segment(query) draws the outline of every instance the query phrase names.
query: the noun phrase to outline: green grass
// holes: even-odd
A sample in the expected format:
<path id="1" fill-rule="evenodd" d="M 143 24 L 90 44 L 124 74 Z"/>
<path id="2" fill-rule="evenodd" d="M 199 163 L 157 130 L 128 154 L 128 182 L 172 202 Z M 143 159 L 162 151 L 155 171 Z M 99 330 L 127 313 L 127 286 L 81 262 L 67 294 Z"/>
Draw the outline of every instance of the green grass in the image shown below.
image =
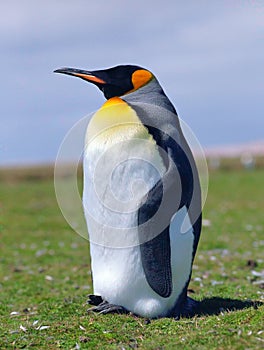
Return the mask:
<path id="1" fill-rule="evenodd" d="M 30 177 L 16 181 L 1 181 L 0 188 L 0 342 L 0 349 L 81 349 L 242 349 L 262 349 L 264 345 L 263 307 L 264 295 L 263 284 L 257 284 L 261 278 L 252 274 L 252 269 L 260 273 L 264 268 L 263 254 L 264 248 L 264 205 L 263 186 L 264 170 L 244 171 L 213 172 L 210 178 L 209 192 L 203 217 L 210 221 L 203 231 L 194 265 L 193 276 L 189 287 L 192 297 L 202 301 L 199 315 L 191 319 L 183 319 L 176 321 L 169 319 L 147 320 L 129 315 L 99 315 L 87 312 L 87 295 L 92 292 L 88 242 L 77 235 L 70 229 L 61 214 L 54 195 L 53 182 L 49 177 L 45 178 Z"/>

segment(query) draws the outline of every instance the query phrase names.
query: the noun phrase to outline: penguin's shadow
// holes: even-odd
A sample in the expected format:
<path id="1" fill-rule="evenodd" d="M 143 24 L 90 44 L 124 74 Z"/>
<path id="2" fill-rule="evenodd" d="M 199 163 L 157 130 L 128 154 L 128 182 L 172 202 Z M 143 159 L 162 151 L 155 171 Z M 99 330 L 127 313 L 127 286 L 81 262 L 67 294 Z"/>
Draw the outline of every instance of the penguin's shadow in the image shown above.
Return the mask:
<path id="1" fill-rule="evenodd" d="M 200 302 L 196 310 L 196 316 L 217 315 L 223 312 L 233 311 L 246 309 L 252 307 L 257 310 L 260 306 L 264 305 L 264 303 L 263 303 L 259 301 L 254 301 L 248 300 L 244 301 L 236 299 L 224 298 L 217 297 L 214 297 L 210 298 L 206 298 L 201 301 Z"/>

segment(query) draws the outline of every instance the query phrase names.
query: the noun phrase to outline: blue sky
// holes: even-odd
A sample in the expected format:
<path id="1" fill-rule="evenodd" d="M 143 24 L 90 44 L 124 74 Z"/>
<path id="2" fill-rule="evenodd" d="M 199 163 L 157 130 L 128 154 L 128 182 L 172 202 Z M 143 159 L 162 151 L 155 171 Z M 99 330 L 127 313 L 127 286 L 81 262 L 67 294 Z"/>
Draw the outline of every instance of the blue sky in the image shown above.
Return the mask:
<path id="1" fill-rule="evenodd" d="M 175 106 L 179 115 L 192 129 L 204 147 L 218 145 L 242 143 L 263 139 L 264 121 L 263 93 L 264 89 L 264 1 L 235 0 L 225 1 L 211 0 L 168 1 L 152 0 L 127 2 L 119 0 L 115 1 L 55 1 L 11 0 L 1 1 L 0 44 L 1 84 L 0 107 L 0 165 L 35 163 L 54 161 L 59 146 L 68 129 L 81 118 L 95 110 L 105 101 L 96 87 L 81 80 L 51 73 L 54 69 L 65 66 L 87 69 L 97 69 L 122 64 L 138 64 L 151 70 L 157 77 Z"/>

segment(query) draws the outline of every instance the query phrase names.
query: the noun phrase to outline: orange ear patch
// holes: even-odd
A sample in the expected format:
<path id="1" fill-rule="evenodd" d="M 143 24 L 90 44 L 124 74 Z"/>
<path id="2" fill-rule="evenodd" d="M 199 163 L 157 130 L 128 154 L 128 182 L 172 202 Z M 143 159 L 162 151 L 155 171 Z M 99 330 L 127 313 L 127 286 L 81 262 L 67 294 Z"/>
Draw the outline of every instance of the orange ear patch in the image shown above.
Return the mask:
<path id="1" fill-rule="evenodd" d="M 136 91 L 134 90 L 136 90 L 148 83 L 153 77 L 152 73 L 146 70 L 142 69 L 135 71 L 132 75 L 132 83 L 134 88 L 128 92 Z"/>

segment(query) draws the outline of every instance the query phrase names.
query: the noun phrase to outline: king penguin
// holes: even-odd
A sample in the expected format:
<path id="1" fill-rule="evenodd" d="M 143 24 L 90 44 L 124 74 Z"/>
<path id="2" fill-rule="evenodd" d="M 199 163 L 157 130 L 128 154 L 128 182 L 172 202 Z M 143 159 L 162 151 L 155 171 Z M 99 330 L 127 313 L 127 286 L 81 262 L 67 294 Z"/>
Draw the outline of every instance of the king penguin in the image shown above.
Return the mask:
<path id="1" fill-rule="evenodd" d="M 103 93 L 107 100 L 98 111 L 94 113 L 87 127 L 83 164 L 84 174 L 83 203 L 90 239 L 90 251 L 94 294 L 90 296 L 89 304 L 93 305 L 92 310 L 103 314 L 115 312 L 120 313 L 130 312 L 136 315 L 149 318 L 168 317 L 188 317 L 195 314 L 198 302 L 187 296 L 187 289 L 191 276 L 193 260 L 196 252 L 201 230 L 201 193 L 198 173 L 192 153 L 182 132 L 177 112 L 154 75 L 147 69 L 133 65 L 120 65 L 108 69 L 89 71 L 72 68 L 60 68 L 54 72 L 78 77 L 97 86 Z"/>

